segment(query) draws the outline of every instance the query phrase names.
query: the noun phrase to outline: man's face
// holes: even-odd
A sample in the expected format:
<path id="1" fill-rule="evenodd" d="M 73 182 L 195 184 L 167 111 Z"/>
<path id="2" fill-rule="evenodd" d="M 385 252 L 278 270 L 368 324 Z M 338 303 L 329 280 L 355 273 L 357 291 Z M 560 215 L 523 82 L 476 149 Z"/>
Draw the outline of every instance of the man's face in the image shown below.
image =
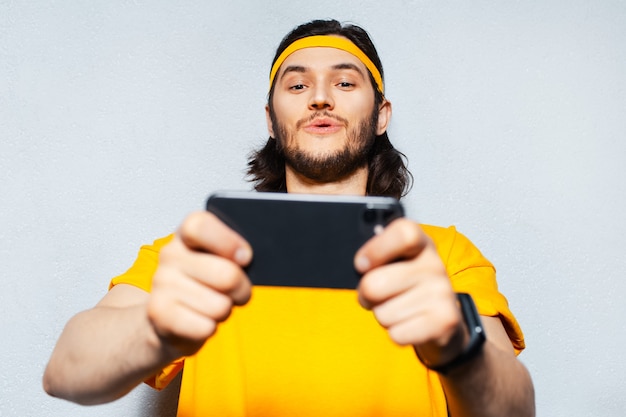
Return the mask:
<path id="1" fill-rule="evenodd" d="M 367 163 L 367 154 L 372 145 L 376 135 L 383 133 L 386 126 L 386 119 L 382 128 L 379 122 L 379 110 L 375 105 L 374 89 L 369 79 L 368 71 L 363 63 L 350 53 L 335 48 L 317 47 L 303 49 L 295 52 L 284 61 L 276 78 L 271 109 L 268 108 L 268 127 L 288 165 L 301 175 L 318 182 L 331 182 L 345 177 Z"/>

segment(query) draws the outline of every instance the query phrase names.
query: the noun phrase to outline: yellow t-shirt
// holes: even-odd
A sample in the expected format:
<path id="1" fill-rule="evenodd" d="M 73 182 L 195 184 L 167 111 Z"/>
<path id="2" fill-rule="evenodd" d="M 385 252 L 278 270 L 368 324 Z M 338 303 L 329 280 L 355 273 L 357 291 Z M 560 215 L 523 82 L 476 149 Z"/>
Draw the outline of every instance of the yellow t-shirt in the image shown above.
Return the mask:
<path id="1" fill-rule="evenodd" d="M 147 382 L 158 389 L 164 388 L 184 365 L 178 412 L 179 417 L 214 416 L 447 416 L 445 398 L 437 374 L 426 369 L 415 356 L 412 347 L 401 347 L 392 342 L 385 331 L 376 321 L 372 313 L 359 306 L 355 290 L 267 287 L 253 287 L 253 297 L 247 305 L 235 308 L 228 320 L 220 325 L 217 332 L 196 355 L 177 361 Z M 504 297 L 498 290 L 493 267 L 470 241 L 454 229 L 422 225 L 425 232 L 432 238 L 443 261 L 455 291 L 471 293 L 480 315 L 499 316 L 517 353 L 524 348 L 523 334 Z M 124 274 L 113 279 L 110 286 L 125 283 L 150 291 L 152 277 L 157 266 L 159 250 L 172 239 L 168 236 L 142 248 L 134 265 Z"/>

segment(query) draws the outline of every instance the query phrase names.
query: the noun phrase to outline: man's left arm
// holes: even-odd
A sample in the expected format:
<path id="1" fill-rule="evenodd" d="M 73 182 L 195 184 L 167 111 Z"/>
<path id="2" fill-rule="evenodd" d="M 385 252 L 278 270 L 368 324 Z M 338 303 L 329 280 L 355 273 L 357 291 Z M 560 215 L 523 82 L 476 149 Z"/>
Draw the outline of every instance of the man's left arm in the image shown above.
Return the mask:
<path id="1" fill-rule="evenodd" d="M 388 332 L 391 338 L 400 345 L 413 345 L 420 359 L 431 366 L 446 364 L 455 359 L 466 348 L 470 336 L 445 267 L 433 243 L 417 224 L 407 219 L 398 219 L 365 244 L 355 255 L 355 266 L 363 275 L 358 290 L 360 304 L 372 310 L 378 321 Z M 488 416 L 526 417 L 535 416 L 534 391 L 529 373 L 516 356 L 511 343 L 499 318 L 481 316 L 487 339 L 479 353 L 468 361 L 440 375 L 451 417 Z"/>
<path id="2" fill-rule="evenodd" d="M 534 390 L 532 382 L 528 371 L 516 357 L 508 337 L 499 318 L 481 316 L 487 339 L 480 354 L 465 364 L 440 377 L 448 402 L 451 417 L 463 416 L 535 416 Z"/>

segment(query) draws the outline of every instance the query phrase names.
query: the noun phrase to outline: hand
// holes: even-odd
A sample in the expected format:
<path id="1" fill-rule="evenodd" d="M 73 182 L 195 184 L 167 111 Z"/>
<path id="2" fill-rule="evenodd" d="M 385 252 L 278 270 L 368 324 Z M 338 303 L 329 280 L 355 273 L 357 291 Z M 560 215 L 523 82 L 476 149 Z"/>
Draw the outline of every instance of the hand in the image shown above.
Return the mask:
<path id="1" fill-rule="evenodd" d="M 440 258 L 432 241 L 422 230 L 418 224 L 403 218 L 393 222 L 379 234 L 368 241 L 355 254 L 355 267 L 363 276 L 357 289 L 360 304 L 365 308 L 372 310 L 377 320 L 387 331 L 392 340 L 401 345 L 413 345 L 421 358 L 431 365 L 438 365 L 448 362 L 461 352 L 469 337 L 465 328 L 461 312 L 444 265 Z"/>
<path id="2" fill-rule="evenodd" d="M 165 349 L 171 351 L 172 358 L 194 354 L 216 330 L 217 324 L 228 318 L 234 305 L 244 305 L 251 297 L 251 284 L 243 269 L 252 260 L 252 250 L 249 244 L 239 235 L 225 225 L 210 212 L 197 212 L 187 217 L 170 243 L 161 250 L 158 267 L 153 279 L 153 285 L 148 304 L 148 318 Z"/>

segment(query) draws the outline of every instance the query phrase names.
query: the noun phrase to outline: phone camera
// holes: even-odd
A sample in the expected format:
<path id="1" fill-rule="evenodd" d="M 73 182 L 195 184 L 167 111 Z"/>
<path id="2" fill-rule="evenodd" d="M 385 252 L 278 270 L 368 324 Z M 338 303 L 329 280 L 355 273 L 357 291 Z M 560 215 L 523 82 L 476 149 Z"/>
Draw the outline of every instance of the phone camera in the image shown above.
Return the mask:
<path id="1" fill-rule="evenodd" d="M 366 223 L 372 223 L 376 222 L 377 218 L 377 213 L 375 209 L 366 209 L 363 213 L 363 218 Z"/>

